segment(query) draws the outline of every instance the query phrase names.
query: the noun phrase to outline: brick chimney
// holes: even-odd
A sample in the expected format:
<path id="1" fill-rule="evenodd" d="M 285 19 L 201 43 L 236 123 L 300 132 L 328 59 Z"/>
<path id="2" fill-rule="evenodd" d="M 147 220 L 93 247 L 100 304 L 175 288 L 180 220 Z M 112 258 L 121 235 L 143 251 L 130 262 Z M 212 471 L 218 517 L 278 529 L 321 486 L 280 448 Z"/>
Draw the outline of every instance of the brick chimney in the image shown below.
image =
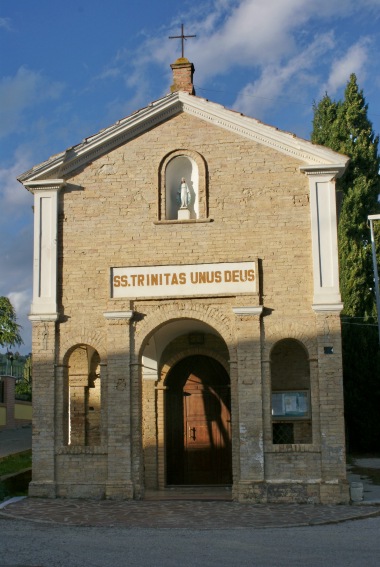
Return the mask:
<path id="1" fill-rule="evenodd" d="M 173 73 L 173 83 L 171 86 L 171 92 L 184 91 L 189 93 L 195 95 L 195 91 L 193 83 L 193 78 L 194 68 L 193 64 L 189 62 L 187 58 L 181 57 L 176 60 L 171 66 Z"/>

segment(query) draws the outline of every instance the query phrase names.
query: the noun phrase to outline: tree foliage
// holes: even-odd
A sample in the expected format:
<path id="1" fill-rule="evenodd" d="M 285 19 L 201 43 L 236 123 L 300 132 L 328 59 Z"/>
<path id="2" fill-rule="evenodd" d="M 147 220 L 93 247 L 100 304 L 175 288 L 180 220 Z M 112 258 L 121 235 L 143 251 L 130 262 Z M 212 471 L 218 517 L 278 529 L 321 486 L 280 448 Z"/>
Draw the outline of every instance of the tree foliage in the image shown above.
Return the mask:
<path id="1" fill-rule="evenodd" d="M 23 343 L 20 333 L 21 326 L 17 324 L 15 310 L 10 301 L 7 297 L 1 296 L 0 299 L 0 347 L 19 345 Z"/>
<path id="2" fill-rule="evenodd" d="M 352 74 L 347 84 L 343 101 L 334 101 L 326 94 L 318 105 L 314 105 L 313 133 L 311 138 L 314 143 L 327 146 L 334 150 L 350 157 L 350 163 L 344 176 L 338 180 L 337 186 L 342 195 L 342 202 L 338 227 L 340 278 L 342 299 L 344 303 L 344 314 L 359 317 L 375 316 L 376 308 L 373 286 L 373 271 L 371 249 L 367 219 L 368 215 L 379 212 L 378 198 L 380 191 L 380 179 L 379 175 L 380 159 L 378 152 L 379 136 L 375 136 L 371 123 L 367 116 L 368 106 L 363 95 L 363 91 L 358 88 L 356 76 Z"/>
<path id="3" fill-rule="evenodd" d="M 380 161 L 378 152 L 379 136 L 375 136 L 367 114 L 368 108 L 362 92 L 358 87 L 356 76 L 352 73 L 346 87 L 344 100 L 335 102 L 326 94 L 318 105 L 314 105 L 313 133 L 311 138 L 314 143 L 326 146 L 351 158 L 345 175 L 336 183 L 341 196 L 341 207 L 338 226 L 339 261 L 340 269 L 340 285 L 344 309 L 342 315 L 343 366 L 346 422 L 350 450 L 376 450 L 380 441 L 380 422 L 378 418 L 378 408 L 380 404 L 380 383 L 378 372 L 380 361 L 379 342 L 376 321 L 376 304 L 371 245 L 367 216 L 379 212 L 380 179 L 379 175 Z"/>

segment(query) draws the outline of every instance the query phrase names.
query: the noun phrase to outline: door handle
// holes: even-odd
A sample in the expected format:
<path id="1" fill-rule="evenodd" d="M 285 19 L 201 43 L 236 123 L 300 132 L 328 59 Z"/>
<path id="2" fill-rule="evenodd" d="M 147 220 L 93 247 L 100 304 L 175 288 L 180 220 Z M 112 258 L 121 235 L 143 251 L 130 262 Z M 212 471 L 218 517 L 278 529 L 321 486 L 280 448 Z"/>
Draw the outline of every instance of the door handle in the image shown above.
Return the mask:
<path id="1" fill-rule="evenodd" d="M 189 435 L 192 440 L 195 440 L 196 438 L 196 428 L 194 427 L 189 427 Z"/>

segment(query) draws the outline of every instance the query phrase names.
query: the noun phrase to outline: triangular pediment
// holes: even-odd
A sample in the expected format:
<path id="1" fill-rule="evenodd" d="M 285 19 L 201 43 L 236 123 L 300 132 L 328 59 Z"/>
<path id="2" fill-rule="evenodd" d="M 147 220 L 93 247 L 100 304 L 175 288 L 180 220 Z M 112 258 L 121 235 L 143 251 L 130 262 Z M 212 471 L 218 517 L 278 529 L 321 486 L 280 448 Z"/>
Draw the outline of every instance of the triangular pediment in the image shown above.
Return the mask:
<path id="1" fill-rule="evenodd" d="M 333 168 L 340 172 L 344 171 L 348 162 L 348 158 L 322 146 L 315 145 L 290 133 L 285 132 L 205 99 L 180 91 L 168 95 L 93 135 L 85 139 L 80 143 L 52 157 L 21 175 L 18 180 L 27 186 L 29 182 L 34 182 L 41 180 L 64 178 L 77 169 L 85 166 L 104 154 L 183 112 L 258 143 L 301 161 L 300 165 L 312 168 L 327 167 Z"/>

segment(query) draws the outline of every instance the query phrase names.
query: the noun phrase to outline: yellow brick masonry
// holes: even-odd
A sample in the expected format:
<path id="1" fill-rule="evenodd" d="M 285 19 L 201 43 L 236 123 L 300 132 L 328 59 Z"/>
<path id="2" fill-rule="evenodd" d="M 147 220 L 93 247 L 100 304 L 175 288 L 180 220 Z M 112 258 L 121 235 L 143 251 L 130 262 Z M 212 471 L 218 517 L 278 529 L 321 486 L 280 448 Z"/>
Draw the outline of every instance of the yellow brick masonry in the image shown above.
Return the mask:
<path id="1" fill-rule="evenodd" d="M 299 495 L 300 500 L 335 502 L 347 499 L 341 488 L 330 484 L 331 479 L 344 478 L 343 423 L 339 320 L 338 313 L 329 314 L 327 335 L 324 315 L 316 315 L 311 309 L 313 292 L 308 179 L 299 170 L 300 163 L 292 158 L 184 113 L 158 126 L 98 159 L 67 179 L 68 189 L 60 193 L 59 236 L 59 300 L 61 315 L 59 334 L 55 334 L 54 323 L 35 324 L 34 337 L 35 364 L 41 377 L 34 396 L 43 395 L 43 403 L 35 413 L 36 441 L 36 462 L 31 494 L 38 493 L 38 480 L 53 488 L 39 491 L 50 497 L 55 493 L 54 482 L 59 478 L 58 494 L 67 494 L 64 482 L 74 483 L 73 476 L 63 470 L 63 458 L 71 466 L 83 466 L 83 459 L 91 456 L 93 494 L 116 498 L 143 497 L 143 459 L 141 385 L 138 363 L 144 342 L 153 329 L 173 313 L 197 314 L 212 326 L 216 322 L 229 350 L 233 408 L 234 432 L 244 427 L 247 435 L 234 446 L 235 497 L 260 501 L 281 500 L 281 495 L 264 482 L 287 477 L 301 481 L 312 467 L 324 488 L 323 495 L 314 484 Z M 128 301 L 110 298 L 110 268 L 120 266 L 188 264 L 251 260 L 260 259 L 260 294 L 266 310 L 263 318 L 235 316 L 231 308 L 241 305 L 258 305 L 259 297 L 214 298 Z M 54 364 L 65 364 L 69 347 L 83 343 L 98 349 L 107 381 L 105 406 L 107 410 L 106 427 L 101 447 L 85 448 L 83 455 L 76 456 L 62 448 L 63 437 L 57 434 L 55 452 L 60 465 L 60 474 L 54 472 Z M 269 345 L 285 337 L 299 338 L 314 355 L 311 372 L 314 429 L 320 426 L 309 448 L 303 448 L 302 460 L 296 453 L 270 443 L 270 419 L 262 404 L 270 405 Z M 160 202 L 160 165 L 169 153 L 177 150 L 199 152 L 207 164 L 206 185 L 210 223 L 158 223 Z M 143 319 L 130 325 L 127 321 L 107 321 L 102 313 L 130 309 L 144 314 Z M 153 412 L 153 386 L 144 384 L 145 405 Z M 336 356 L 326 357 L 322 349 L 327 336 L 333 339 Z M 146 466 L 153 467 L 158 454 L 145 449 Z M 150 423 L 143 429 L 146 441 L 150 446 L 153 434 Z M 63 406 L 61 382 L 55 397 Z M 76 486 L 76 496 L 92 490 Z M 64 418 L 57 402 L 57 414 Z"/>

